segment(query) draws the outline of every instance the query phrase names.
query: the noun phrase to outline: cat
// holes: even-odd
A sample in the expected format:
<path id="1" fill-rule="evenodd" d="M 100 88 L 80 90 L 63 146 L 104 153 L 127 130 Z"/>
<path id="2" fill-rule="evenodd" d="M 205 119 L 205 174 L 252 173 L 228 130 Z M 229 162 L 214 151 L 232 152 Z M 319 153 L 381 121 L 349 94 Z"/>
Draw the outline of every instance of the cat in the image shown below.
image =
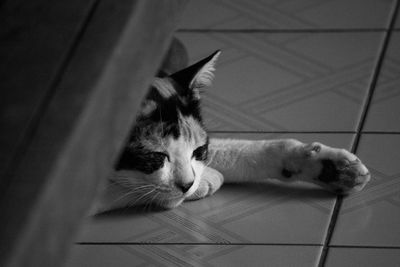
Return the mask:
<path id="1" fill-rule="evenodd" d="M 211 55 L 188 67 L 169 75 L 164 74 L 154 79 L 150 89 L 142 104 L 128 141 L 116 166 L 116 171 L 110 178 L 104 192 L 96 206 L 96 212 L 119 208 L 146 204 L 150 204 L 167 209 L 175 208 L 184 201 L 201 199 L 215 193 L 223 183 L 253 182 L 271 178 L 289 182 L 300 181 L 316 184 L 337 194 L 347 194 L 362 190 L 370 179 L 370 172 L 355 155 L 343 149 L 332 148 L 317 142 L 306 144 L 294 139 L 262 140 L 258 141 L 210 138 L 203 124 L 200 105 L 200 90 L 212 84 L 216 63 L 221 52 L 217 51 Z"/>

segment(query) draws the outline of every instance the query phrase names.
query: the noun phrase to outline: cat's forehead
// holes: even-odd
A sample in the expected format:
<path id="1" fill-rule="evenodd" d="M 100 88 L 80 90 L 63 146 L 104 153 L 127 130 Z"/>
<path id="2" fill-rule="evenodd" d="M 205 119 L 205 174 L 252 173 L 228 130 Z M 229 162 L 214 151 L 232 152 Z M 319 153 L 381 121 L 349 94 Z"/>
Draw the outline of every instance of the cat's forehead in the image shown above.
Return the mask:
<path id="1" fill-rule="evenodd" d="M 178 92 L 182 91 L 179 85 L 170 78 L 156 78 L 153 83 L 144 101 L 142 102 L 139 120 L 147 120 L 155 122 L 155 123 L 160 122 L 177 123 L 181 116 L 188 117 L 192 116 L 192 117 L 201 122 L 200 106 L 200 100 L 195 97 L 193 93 L 183 94 Z"/>
<path id="2" fill-rule="evenodd" d="M 192 117 L 184 117 L 182 116 L 176 124 L 160 123 L 151 123 L 146 126 L 140 125 L 137 128 L 135 142 L 136 144 L 153 151 L 158 151 L 169 150 L 170 147 L 176 145 L 177 143 L 181 144 L 185 144 L 185 146 L 193 149 L 206 143 L 207 143 L 208 137 L 207 133 L 200 123 Z"/>
<path id="3" fill-rule="evenodd" d="M 180 136 L 182 136 L 183 139 L 196 145 L 200 144 L 204 144 L 207 140 L 207 134 L 201 123 L 191 116 L 187 117 L 182 116 L 178 124 Z"/>

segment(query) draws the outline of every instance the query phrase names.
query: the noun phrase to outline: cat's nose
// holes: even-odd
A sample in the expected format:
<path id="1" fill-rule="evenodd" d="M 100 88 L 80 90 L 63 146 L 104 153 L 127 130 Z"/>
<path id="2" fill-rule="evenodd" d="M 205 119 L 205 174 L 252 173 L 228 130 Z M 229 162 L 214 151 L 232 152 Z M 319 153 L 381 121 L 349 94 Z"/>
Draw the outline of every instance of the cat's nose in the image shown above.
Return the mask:
<path id="1" fill-rule="evenodd" d="M 191 182 L 186 183 L 182 182 L 177 182 L 175 183 L 176 187 L 182 191 L 184 193 L 186 193 L 192 186 L 194 182 L 193 181 Z"/>

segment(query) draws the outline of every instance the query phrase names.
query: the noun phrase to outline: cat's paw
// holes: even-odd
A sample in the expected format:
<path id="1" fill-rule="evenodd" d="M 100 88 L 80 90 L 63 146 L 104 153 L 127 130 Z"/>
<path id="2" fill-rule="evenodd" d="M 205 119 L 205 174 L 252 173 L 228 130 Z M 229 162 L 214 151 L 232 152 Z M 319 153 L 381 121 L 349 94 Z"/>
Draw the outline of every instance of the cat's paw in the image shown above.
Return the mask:
<path id="1" fill-rule="evenodd" d="M 224 179 L 222 174 L 219 172 L 211 168 L 207 167 L 205 167 L 198 187 L 195 192 L 186 198 L 185 200 L 190 200 L 188 201 L 197 200 L 206 197 L 213 194 L 220 188 L 223 183 Z"/>
<path id="2" fill-rule="evenodd" d="M 312 143 L 303 147 L 304 157 L 311 162 L 319 163 L 319 173 L 312 178 L 313 182 L 329 190 L 339 194 L 348 194 L 353 192 L 357 192 L 363 189 L 370 179 L 370 173 L 366 167 L 357 156 L 344 149 L 332 148 L 319 143 Z"/>

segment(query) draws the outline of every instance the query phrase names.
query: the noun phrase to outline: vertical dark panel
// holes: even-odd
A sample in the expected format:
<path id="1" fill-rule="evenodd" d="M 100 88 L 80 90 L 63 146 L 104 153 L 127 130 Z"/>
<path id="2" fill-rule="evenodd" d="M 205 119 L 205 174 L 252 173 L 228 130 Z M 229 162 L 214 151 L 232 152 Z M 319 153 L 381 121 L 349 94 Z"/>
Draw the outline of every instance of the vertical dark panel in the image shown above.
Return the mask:
<path id="1" fill-rule="evenodd" d="M 2 219 L 0 223 L 0 266 L 59 266 L 65 251 L 73 240 L 74 233 L 80 221 L 95 193 L 98 182 L 107 176 L 130 128 L 137 108 L 170 43 L 171 37 L 184 6 L 184 0 L 142 1 L 123 0 L 119 1 L 103 0 L 98 5 L 70 60 L 48 104 L 44 110 L 25 152 L 15 164 L 9 184 L 0 204 Z"/>
<path id="2" fill-rule="evenodd" d="M 13 159 L 22 151 L 39 114 L 42 106 L 46 99 L 50 95 L 55 83 L 67 60 L 77 38 L 93 5 L 94 0 L 79 0 L 63 1 L 41 0 L 30 1 L 16 0 L 2 2 L 0 9 L 0 124 L 0 188 L 7 185 L 6 173 Z"/>

